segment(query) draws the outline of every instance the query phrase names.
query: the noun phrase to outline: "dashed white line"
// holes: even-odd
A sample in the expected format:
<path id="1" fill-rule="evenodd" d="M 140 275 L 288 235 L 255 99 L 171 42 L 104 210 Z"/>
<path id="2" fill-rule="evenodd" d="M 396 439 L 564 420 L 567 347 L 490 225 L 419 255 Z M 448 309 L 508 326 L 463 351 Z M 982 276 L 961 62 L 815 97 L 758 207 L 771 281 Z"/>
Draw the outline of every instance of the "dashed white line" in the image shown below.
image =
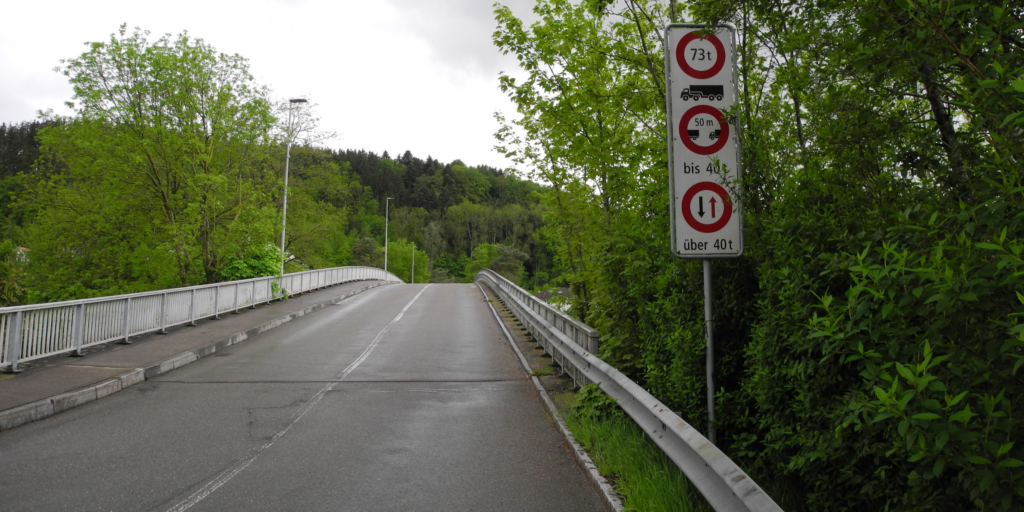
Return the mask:
<path id="1" fill-rule="evenodd" d="M 354 361 L 339 374 L 335 381 L 328 384 L 318 391 L 286 427 L 274 434 L 268 442 L 254 449 L 252 453 L 234 464 L 187 498 L 169 509 L 168 512 L 183 512 L 201 501 L 236 476 L 252 463 L 260 454 L 269 448 L 280 438 L 284 435 L 330 391 L 342 380 L 355 370 L 370 354 L 379 343 L 388 330 L 401 319 L 404 314 L 411 306 L 425 291 L 430 285 L 428 284 L 410 301 L 390 323 L 386 325 L 355 361 Z"/>

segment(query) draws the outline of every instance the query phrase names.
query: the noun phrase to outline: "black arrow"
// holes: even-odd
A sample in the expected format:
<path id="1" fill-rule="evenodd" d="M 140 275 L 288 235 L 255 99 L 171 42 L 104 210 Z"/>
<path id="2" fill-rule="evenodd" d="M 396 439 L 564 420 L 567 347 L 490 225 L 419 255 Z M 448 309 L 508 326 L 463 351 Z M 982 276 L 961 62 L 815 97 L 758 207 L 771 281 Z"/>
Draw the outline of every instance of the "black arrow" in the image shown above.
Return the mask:
<path id="1" fill-rule="evenodd" d="M 699 204 L 698 215 L 702 218 L 704 214 L 703 201 L 703 196 L 699 197 Z"/>

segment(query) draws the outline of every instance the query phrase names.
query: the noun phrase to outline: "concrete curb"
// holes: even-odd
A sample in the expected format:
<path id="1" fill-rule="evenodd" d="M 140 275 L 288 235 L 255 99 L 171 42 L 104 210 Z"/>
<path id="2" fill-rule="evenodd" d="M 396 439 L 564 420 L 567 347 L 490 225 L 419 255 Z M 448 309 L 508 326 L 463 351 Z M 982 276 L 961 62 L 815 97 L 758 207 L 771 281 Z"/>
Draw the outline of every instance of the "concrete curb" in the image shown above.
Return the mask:
<path id="1" fill-rule="evenodd" d="M 237 332 L 155 363 L 131 370 L 120 376 L 87 387 L 57 395 L 0 412 L 0 431 L 9 430 L 21 425 L 40 420 L 104 397 L 174 370 L 286 323 L 370 289 L 389 284 L 388 282 L 380 282 L 357 289 L 323 302 L 311 305 L 243 331 Z"/>
<path id="2" fill-rule="evenodd" d="M 578 464 L 586 473 L 593 484 L 605 499 L 608 506 L 613 512 L 624 512 L 624 507 L 616 491 L 598 469 L 596 465 L 568 428 L 546 390 L 536 376 L 529 376 L 568 444 L 572 447 L 573 454 Z M 515 341 L 491 303 L 487 302 L 489 307 L 528 375 L 532 372 L 528 361 L 516 345 Z M 487 295 L 481 285 L 477 283 L 486 299 Z"/>

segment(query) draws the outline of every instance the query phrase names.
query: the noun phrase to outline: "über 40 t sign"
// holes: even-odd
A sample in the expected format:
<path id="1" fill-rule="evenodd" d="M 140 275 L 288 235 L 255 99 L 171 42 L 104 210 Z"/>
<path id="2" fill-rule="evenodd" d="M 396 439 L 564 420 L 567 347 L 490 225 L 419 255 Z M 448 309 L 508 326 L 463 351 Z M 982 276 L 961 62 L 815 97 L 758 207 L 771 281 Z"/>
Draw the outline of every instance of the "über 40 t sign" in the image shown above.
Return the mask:
<path id="1" fill-rule="evenodd" d="M 711 33 L 703 33 L 703 25 L 673 24 L 666 28 L 667 101 L 669 144 L 670 190 L 672 202 L 672 246 L 674 254 L 681 258 L 722 258 L 739 256 L 743 250 L 741 209 L 737 183 L 740 176 L 739 142 L 737 127 L 730 124 L 724 113 L 737 101 L 737 82 L 734 61 L 734 32 L 731 26 L 720 27 Z"/>

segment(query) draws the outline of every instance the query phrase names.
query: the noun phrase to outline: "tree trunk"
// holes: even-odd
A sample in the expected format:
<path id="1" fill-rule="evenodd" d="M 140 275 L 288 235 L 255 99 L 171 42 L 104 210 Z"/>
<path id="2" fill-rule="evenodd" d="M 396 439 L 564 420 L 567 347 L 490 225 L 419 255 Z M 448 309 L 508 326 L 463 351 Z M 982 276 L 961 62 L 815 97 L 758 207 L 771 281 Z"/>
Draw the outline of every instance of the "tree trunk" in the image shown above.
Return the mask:
<path id="1" fill-rule="evenodd" d="M 961 193 L 969 180 L 965 169 L 959 144 L 954 126 L 943 101 L 939 94 L 938 87 L 935 81 L 932 65 L 926 61 L 919 65 L 922 85 L 924 86 L 927 98 L 949 162 L 951 174 L 946 181 L 948 187 Z"/>

